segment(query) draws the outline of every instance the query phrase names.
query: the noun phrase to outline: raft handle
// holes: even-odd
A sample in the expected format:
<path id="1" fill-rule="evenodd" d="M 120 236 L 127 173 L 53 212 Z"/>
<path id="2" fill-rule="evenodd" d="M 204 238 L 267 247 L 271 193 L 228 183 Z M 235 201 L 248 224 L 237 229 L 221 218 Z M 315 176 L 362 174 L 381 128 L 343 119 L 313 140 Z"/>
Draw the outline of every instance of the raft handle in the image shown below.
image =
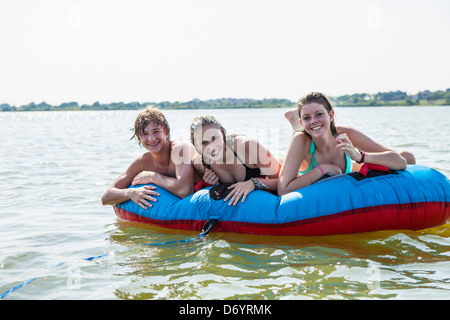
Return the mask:
<path id="1" fill-rule="evenodd" d="M 219 219 L 210 219 L 206 221 L 202 229 L 202 232 L 200 233 L 200 237 L 203 237 L 210 233 L 217 224 L 219 221 Z"/>

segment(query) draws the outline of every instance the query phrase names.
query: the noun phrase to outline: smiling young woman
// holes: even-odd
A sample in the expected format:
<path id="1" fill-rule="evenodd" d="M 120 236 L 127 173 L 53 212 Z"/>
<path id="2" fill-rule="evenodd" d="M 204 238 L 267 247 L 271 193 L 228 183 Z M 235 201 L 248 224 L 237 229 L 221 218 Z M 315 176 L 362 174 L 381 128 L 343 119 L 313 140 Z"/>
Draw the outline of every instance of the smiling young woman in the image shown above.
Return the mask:
<path id="1" fill-rule="evenodd" d="M 319 180 L 325 176 L 331 176 L 349 172 L 356 168 L 359 168 L 358 164 L 365 162 L 385 166 L 393 170 L 402 170 L 406 169 L 407 161 L 399 153 L 380 144 L 354 128 L 335 125 L 335 112 L 329 100 L 324 94 L 317 92 L 311 92 L 302 97 L 298 103 L 298 116 L 302 129 L 295 132 L 292 136 L 286 157 L 283 164 L 278 182 L 278 194 L 282 195 L 309 185 Z M 291 120 L 287 117 L 294 129 L 297 129 Z M 413 158 L 411 154 L 404 152 L 409 155 Z"/>
<path id="2" fill-rule="evenodd" d="M 194 118 L 190 126 L 191 142 L 199 154 L 194 158 L 193 165 L 197 173 L 207 184 L 214 185 L 226 183 L 232 184 L 227 188 L 232 190 L 225 198 L 224 201 L 230 200 L 229 205 L 236 205 L 239 201 L 244 202 L 248 195 L 250 193 L 256 189 L 261 189 L 276 192 L 278 175 L 281 165 L 277 158 L 272 155 L 266 148 L 253 138 L 242 135 L 227 135 L 226 131 L 219 121 L 211 115 L 205 115 Z"/>

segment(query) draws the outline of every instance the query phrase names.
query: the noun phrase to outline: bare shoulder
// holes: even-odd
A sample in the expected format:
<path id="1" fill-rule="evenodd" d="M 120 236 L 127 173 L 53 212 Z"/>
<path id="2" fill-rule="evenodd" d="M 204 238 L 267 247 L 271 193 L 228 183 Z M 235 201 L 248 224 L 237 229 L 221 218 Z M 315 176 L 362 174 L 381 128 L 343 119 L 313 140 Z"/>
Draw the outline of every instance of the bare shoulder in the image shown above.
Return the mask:
<path id="1" fill-rule="evenodd" d="M 187 158 L 192 159 L 196 153 L 194 148 L 191 143 L 179 140 L 175 140 L 173 141 L 172 142 L 172 153 L 184 158 L 186 157 Z"/>
<path id="2" fill-rule="evenodd" d="M 309 151 L 311 144 L 311 139 L 309 136 L 302 132 L 295 132 L 292 136 L 290 142 L 286 158 L 293 159 L 295 159 L 296 164 L 299 160 L 301 164 L 301 162 L 304 157 L 309 153 Z"/>
<path id="3" fill-rule="evenodd" d="M 153 160 L 153 158 L 149 152 L 145 152 L 143 153 L 132 160 L 131 164 L 130 164 L 128 169 L 146 167 L 144 166 Z"/>
<path id="4" fill-rule="evenodd" d="M 352 142 L 355 147 L 361 150 L 372 152 L 379 152 L 391 150 L 392 149 L 388 148 L 377 142 L 359 130 L 355 128 L 348 126 L 341 126 L 337 127 L 337 134 L 347 134 L 348 137 Z"/>
<path id="5" fill-rule="evenodd" d="M 353 127 L 349 126 L 336 126 L 337 134 L 345 134 L 350 135 L 357 134 L 361 134 L 361 131 L 358 130 Z"/>
<path id="6" fill-rule="evenodd" d="M 234 149 L 239 156 L 240 158 L 244 159 L 245 156 L 248 155 L 254 156 L 259 154 L 262 150 L 266 150 L 266 148 L 261 144 L 255 138 L 243 135 L 239 135 L 241 136 L 236 136 L 234 142 Z"/>
<path id="7" fill-rule="evenodd" d="M 361 141 L 369 139 L 371 139 L 364 134 L 364 133 L 357 129 L 353 127 L 349 126 L 339 126 L 336 128 L 338 136 L 340 134 L 346 134 L 350 140 L 355 143 L 356 142 L 361 143 Z"/>
<path id="8" fill-rule="evenodd" d="M 189 150 L 189 151 L 194 149 L 191 143 L 185 141 L 179 140 L 173 140 L 172 143 L 172 150 L 179 149 Z"/>
<path id="9" fill-rule="evenodd" d="M 303 132 L 298 131 L 294 133 L 291 138 L 291 144 L 297 144 L 301 146 L 309 146 L 311 142 L 311 138 Z"/>
<path id="10" fill-rule="evenodd" d="M 232 143 L 237 146 L 241 146 L 248 145 L 253 142 L 257 142 L 256 139 L 253 138 L 245 135 L 237 135 L 233 137 Z"/>
<path id="11" fill-rule="evenodd" d="M 112 185 L 112 187 L 123 189 L 128 187 L 131 183 L 133 179 L 137 174 L 145 169 L 149 161 L 147 153 L 143 153 L 134 159 L 127 168 L 124 172 L 122 172 Z"/>

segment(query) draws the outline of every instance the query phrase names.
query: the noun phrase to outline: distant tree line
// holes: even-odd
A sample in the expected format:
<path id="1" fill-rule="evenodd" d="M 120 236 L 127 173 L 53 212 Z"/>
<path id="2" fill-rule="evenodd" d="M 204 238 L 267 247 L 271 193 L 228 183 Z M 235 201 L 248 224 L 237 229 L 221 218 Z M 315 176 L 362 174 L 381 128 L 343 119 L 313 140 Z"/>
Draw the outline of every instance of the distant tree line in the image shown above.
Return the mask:
<path id="1" fill-rule="evenodd" d="M 7 104 L 0 104 L 0 111 L 55 111 L 62 110 L 66 111 L 81 110 L 133 110 L 142 109 L 149 105 L 162 109 L 203 109 L 226 108 L 276 108 L 295 107 L 295 103 L 287 99 L 265 99 L 261 100 L 249 99 L 221 98 L 223 99 L 204 100 L 194 99 L 187 102 L 172 102 L 166 101 L 157 103 L 153 102 L 146 102 L 142 103 L 138 102 L 134 102 L 126 103 L 122 102 L 101 104 L 103 103 L 96 102 L 91 105 L 84 104 L 80 105 L 76 102 L 63 103 L 58 106 L 53 105 L 43 102 L 39 104 L 31 103 L 18 107 Z"/>
<path id="2" fill-rule="evenodd" d="M 33 102 L 18 107 L 10 105 L 6 103 L 0 104 L 0 112 L 13 111 L 48 111 L 109 110 L 135 110 L 142 109 L 149 105 L 162 109 L 203 109 L 226 108 L 295 108 L 297 103 L 286 99 L 264 99 L 260 100 L 254 99 L 221 98 L 221 99 L 202 100 L 196 99 L 186 102 L 172 102 L 166 101 L 157 103 L 153 102 L 132 102 L 128 103 L 120 102 L 109 103 L 103 104 L 97 101 L 91 105 L 86 104 L 80 105 L 76 102 L 66 102 L 59 105 L 51 105 L 45 102 L 37 104 Z M 329 97 L 335 106 L 401 106 L 424 105 L 450 105 L 450 88 L 445 91 L 433 91 L 425 90 L 413 95 L 409 95 L 405 92 L 399 91 L 381 92 L 374 94 L 361 93 L 349 95 L 344 95 L 336 97 Z"/>
<path id="3" fill-rule="evenodd" d="M 399 106 L 428 105 L 450 105 L 450 88 L 445 91 L 437 91 L 433 92 L 426 90 L 413 95 L 409 95 L 405 92 L 400 91 L 380 92 L 376 94 L 371 94 L 363 93 L 359 94 L 345 95 L 337 97 L 331 97 L 332 102 L 337 106 Z"/>

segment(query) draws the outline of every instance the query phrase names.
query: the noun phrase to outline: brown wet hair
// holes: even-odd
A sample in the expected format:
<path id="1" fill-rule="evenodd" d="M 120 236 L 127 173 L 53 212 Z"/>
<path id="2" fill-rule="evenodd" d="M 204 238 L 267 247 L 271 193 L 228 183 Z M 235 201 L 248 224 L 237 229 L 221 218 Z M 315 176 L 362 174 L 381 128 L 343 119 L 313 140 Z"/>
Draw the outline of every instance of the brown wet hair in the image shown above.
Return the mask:
<path id="1" fill-rule="evenodd" d="M 330 111 L 334 111 L 334 109 L 329 99 L 325 94 L 318 92 L 310 92 L 299 99 L 298 104 L 298 115 L 301 120 L 301 111 L 303 106 L 307 104 L 313 103 L 317 103 L 321 105 L 326 109 L 328 114 L 329 114 Z M 337 135 L 337 131 L 335 126 L 334 121 L 330 123 L 330 128 L 333 135 Z M 307 135 L 309 136 L 309 134 L 303 129 L 302 131 Z"/>
<path id="2" fill-rule="evenodd" d="M 148 106 L 142 111 L 138 115 L 135 121 L 133 130 L 133 135 L 131 139 L 135 138 L 139 139 L 142 135 L 146 127 L 150 123 L 154 123 L 154 124 L 162 127 L 168 135 L 168 139 L 170 140 L 170 128 L 167 120 L 161 111 L 157 109 L 152 106 Z M 138 145 L 141 145 L 140 141 Z"/>

